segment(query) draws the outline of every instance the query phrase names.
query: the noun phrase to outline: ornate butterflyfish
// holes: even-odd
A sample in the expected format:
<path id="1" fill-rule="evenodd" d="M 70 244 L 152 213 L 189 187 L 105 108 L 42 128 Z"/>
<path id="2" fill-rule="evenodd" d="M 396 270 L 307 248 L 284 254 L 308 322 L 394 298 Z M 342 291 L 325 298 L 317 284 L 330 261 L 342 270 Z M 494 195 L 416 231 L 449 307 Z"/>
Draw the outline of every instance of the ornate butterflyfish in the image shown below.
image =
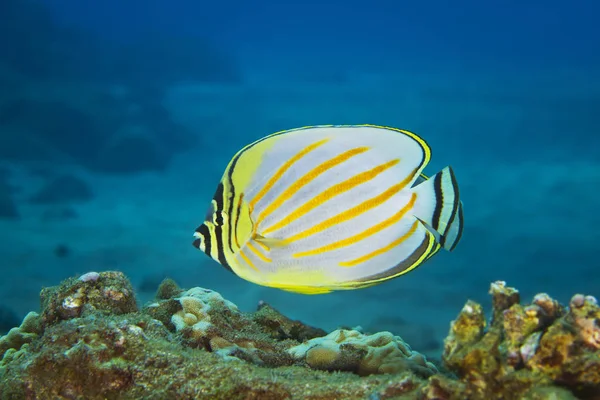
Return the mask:
<path id="1" fill-rule="evenodd" d="M 194 233 L 194 246 L 243 279 L 260 285 L 306 294 L 314 294 L 372 286 L 412 271 L 443 248 L 451 252 L 460 241 L 463 228 L 463 207 L 455 174 L 449 166 L 429 178 L 421 172 L 431 159 L 431 150 L 426 141 L 410 131 L 374 125 L 333 125 L 305 127 L 274 133 L 245 146 L 231 159 L 219 183 L 204 220 Z"/>

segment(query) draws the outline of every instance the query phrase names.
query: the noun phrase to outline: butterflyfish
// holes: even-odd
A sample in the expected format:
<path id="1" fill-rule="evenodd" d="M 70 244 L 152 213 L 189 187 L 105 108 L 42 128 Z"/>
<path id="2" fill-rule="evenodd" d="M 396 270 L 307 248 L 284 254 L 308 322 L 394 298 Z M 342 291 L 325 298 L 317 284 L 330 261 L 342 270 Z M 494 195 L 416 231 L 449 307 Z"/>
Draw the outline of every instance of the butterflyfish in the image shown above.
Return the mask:
<path id="1" fill-rule="evenodd" d="M 430 178 L 421 173 L 431 159 L 431 149 L 424 140 L 412 132 L 389 127 L 370 125 L 328 125 L 303 127 L 274 133 L 245 146 L 231 159 L 218 185 L 204 221 L 195 231 L 193 245 L 241 278 L 259 285 L 305 294 L 317 294 L 372 286 L 407 273 L 435 255 L 442 248 L 452 251 L 460 241 L 463 228 L 463 214 L 458 185 L 452 168 L 448 166 Z"/>

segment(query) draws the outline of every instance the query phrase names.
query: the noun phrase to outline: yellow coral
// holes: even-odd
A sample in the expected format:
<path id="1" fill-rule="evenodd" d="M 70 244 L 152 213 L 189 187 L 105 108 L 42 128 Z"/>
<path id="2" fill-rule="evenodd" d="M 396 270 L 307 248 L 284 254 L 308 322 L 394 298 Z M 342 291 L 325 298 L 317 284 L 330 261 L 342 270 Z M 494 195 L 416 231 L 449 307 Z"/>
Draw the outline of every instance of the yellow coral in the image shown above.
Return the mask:
<path id="1" fill-rule="evenodd" d="M 193 325 L 198 322 L 198 317 L 195 315 L 191 313 L 185 313 L 185 314 L 183 317 L 183 321 L 184 321 L 186 325 L 190 326 Z"/>
<path id="2" fill-rule="evenodd" d="M 210 345 L 213 351 L 223 349 L 234 346 L 234 344 L 219 336 L 215 336 L 217 337 L 213 337 L 210 341 Z"/>
<path id="3" fill-rule="evenodd" d="M 339 349 L 319 346 L 308 350 L 306 354 L 306 361 L 309 366 L 316 369 L 328 369 L 330 365 L 337 361 L 340 356 Z"/>

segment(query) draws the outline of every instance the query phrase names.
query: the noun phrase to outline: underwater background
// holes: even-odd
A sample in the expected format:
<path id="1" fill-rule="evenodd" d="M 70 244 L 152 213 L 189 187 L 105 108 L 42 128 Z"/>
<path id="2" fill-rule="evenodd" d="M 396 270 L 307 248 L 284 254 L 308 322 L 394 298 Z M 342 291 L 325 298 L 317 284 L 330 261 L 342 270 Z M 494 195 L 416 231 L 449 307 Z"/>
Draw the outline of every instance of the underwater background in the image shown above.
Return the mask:
<path id="1" fill-rule="evenodd" d="M 327 330 L 343 326 L 394 332 L 424 354 L 439 354 L 450 322 L 469 298 L 490 306 L 487 292 L 491 281 L 502 280 L 519 288 L 525 299 L 543 291 L 566 303 L 574 292 L 600 296 L 599 250 L 600 127 L 600 4 L 592 0 L 564 1 L 325 1 L 242 2 L 148 1 L 1 0 L 0 11 L 0 334 L 19 324 L 26 312 L 39 309 L 39 289 L 90 271 L 122 270 L 131 280 L 141 303 L 149 300 L 164 277 L 174 278 L 182 287 L 200 286 L 216 290 L 243 310 L 252 311 L 262 299 L 286 315 Z M 444 251 L 410 274 L 368 289 L 310 297 L 262 287 L 241 280 L 191 246 L 193 230 L 202 222 L 218 181 L 231 156 L 244 145 L 272 132 L 307 125 L 365 123 L 393 126 L 418 133 L 430 144 L 434 157 L 425 172 L 432 174 L 449 164 L 456 173 L 466 214 L 463 239 L 453 254 Z"/>

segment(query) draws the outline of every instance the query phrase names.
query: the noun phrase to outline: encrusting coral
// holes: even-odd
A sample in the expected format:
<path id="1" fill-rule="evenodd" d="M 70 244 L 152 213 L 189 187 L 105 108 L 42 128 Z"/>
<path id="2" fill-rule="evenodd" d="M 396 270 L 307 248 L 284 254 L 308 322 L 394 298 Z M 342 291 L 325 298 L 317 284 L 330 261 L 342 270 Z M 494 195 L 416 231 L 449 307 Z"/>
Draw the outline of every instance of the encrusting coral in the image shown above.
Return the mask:
<path id="1" fill-rule="evenodd" d="M 446 338 L 443 359 L 446 366 L 457 374 L 465 397 L 476 399 L 523 399 L 546 398 L 541 393 L 558 393 L 564 399 L 600 399 L 600 309 L 595 298 L 581 295 L 574 295 L 568 308 L 564 308 L 546 294 L 539 294 L 534 297 L 532 304 L 524 306 L 520 304 L 520 295 L 515 289 L 507 287 L 504 282 L 494 282 L 490 289 L 493 305 L 493 317 L 488 328 L 480 305 L 469 301 L 451 326 L 450 335 Z"/>
<path id="2" fill-rule="evenodd" d="M 326 370 L 340 370 L 354 372 L 362 376 L 381 373 L 395 373 L 410 370 L 427 377 L 437 372 L 437 368 L 431 363 L 427 362 L 424 356 L 411 350 L 409 345 L 404 342 L 401 338 L 388 332 L 381 332 L 371 335 L 366 335 L 355 330 L 345 330 L 341 329 L 332 332 L 326 336 L 312 339 L 300 345 L 288 349 L 289 353 L 293 355 L 295 359 L 303 359 L 311 368 Z"/>
<path id="3" fill-rule="evenodd" d="M 482 306 L 469 300 L 452 324 L 439 367 L 435 366 L 398 337 L 388 332 L 368 334 L 355 329 L 339 329 L 329 333 L 287 318 L 267 304 L 261 303 L 255 313 L 244 313 L 217 292 L 203 288 L 181 289 L 171 280 L 165 280 L 159 288 L 154 302 L 138 310 L 132 288 L 125 276 L 118 272 L 92 272 L 42 291 L 42 311 L 28 313 L 21 325 L 0 339 L 0 399 L 309 399 L 399 399 L 428 400 L 595 399 L 600 399 L 600 308 L 592 296 L 575 295 L 566 308 L 545 294 L 536 295 L 530 305 L 521 305 L 518 291 L 500 282 L 492 283 L 492 318 L 488 325 Z"/>

